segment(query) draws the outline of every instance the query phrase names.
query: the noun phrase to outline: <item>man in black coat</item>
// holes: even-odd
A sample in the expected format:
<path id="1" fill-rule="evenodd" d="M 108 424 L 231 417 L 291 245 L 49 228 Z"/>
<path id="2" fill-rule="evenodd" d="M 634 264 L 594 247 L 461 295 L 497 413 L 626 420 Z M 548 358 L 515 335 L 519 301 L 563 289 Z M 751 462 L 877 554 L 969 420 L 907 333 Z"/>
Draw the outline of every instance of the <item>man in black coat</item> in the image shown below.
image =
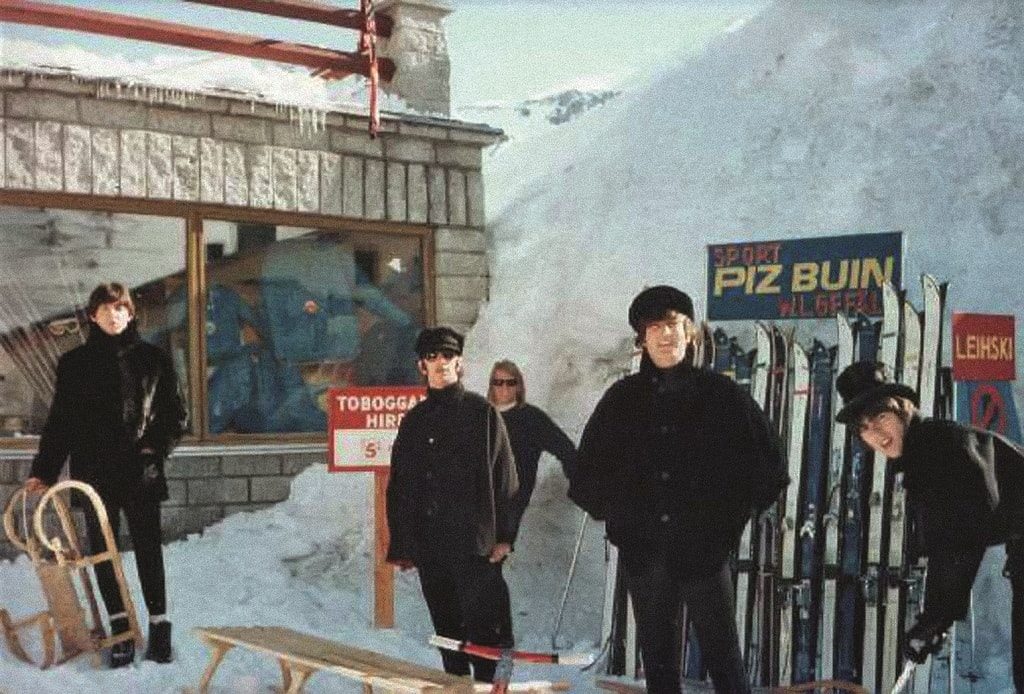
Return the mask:
<path id="1" fill-rule="evenodd" d="M 26 486 L 26 492 L 38 492 L 55 483 L 67 459 L 71 478 L 93 485 L 106 507 L 113 532 L 117 537 L 121 510 L 125 515 L 137 562 L 139 577 L 151 623 L 146 658 L 158 662 L 171 661 L 171 624 L 166 618 L 166 599 L 159 504 L 168 497 L 163 463 L 184 432 L 187 418 L 172 363 L 162 350 L 139 339 L 134 306 L 128 289 L 119 283 L 100 284 L 90 295 L 86 311 L 91 322 L 87 343 L 64 354 L 58 361 L 55 394 Z M 128 622 L 111 564 L 107 561 L 96 565 L 97 582 L 111 620 L 111 632 L 116 634 L 128 631 Z M 91 552 L 106 550 L 98 520 L 87 505 L 85 516 Z M 125 640 L 112 646 L 110 665 L 115 668 L 130 664 L 134 657 L 134 642 Z"/>
<path id="2" fill-rule="evenodd" d="M 560 461 L 565 478 L 570 479 L 575 471 L 577 451 L 572 441 L 544 411 L 526 401 L 526 389 L 522 372 L 516 364 L 509 360 L 502 360 L 493 364 L 488 391 L 488 399 L 501 413 L 507 429 L 517 469 L 519 488 L 515 501 L 516 515 L 516 534 L 535 487 L 540 456 L 545 451 Z"/>
<path id="3" fill-rule="evenodd" d="M 716 691 L 741 694 L 750 691 L 736 632 L 729 556 L 752 513 L 759 513 L 775 501 L 789 480 L 781 447 L 766 416 L 749 395 L 726 377 L 689 366 L 688 355 L 697 338 L 692 302 L 686 294 L 670 286 L 658 286 L 642 291 L 629 306 L 629 321 L 643 350 L 640 371 L 613 384 L 599 402 L 585 428 L 580 445 L 577 472 L 570 484 L 570 497 L 594 518 L 605 521 L 608 539 L 618 547 L 635 613 L 648 693 L 667 694 L 680 693 L 679 614 L 686 603 Z"/>
<path id="4" fill-rule="evenodd" d="M 502 563 L 511 549 L 516 524 L 514 501 L 518 483 L 509 441 L 501 416 L 483 397 L 467 391 L 461 386 L 463 337 L 448 327 L 424 329 L 417 338 L 418 367 L 428 381 L 427 397 L 404 416 L 391 452 L 391 471 L 387 494 L 387 514 L 390 537 L 387 560 L 404 570 L 416 568 L 436 634 L 487 646 L 512 647 L 513 641 L 509 592 L 502 574 Z M 469 675 L 471 661 L 474 679 L 490 683 L 495 676 L 496 662 L 442 649 L 441 656 L 446 673 Z"/>
<path id="5" fill-rule="evenodd" d="M 1011 581 L 1012 597 L 1011 631 L 1014 682 L 1017 692 L 1024 692 L 1024 450 L 995 433 L 944 420 L 922 418 L 916 407 L 917 395 L 911 388 L 886 380 L 884 365 L 861 361 L 846 368 L 836 381 L 837 389 L 845 402 L 836 419 L 853 426 L 867 446 L 887 457 L 896 472 L 903 472 L 907 509 L 920 553 L 928 558 L 924 609 L 906 635 L 903 654 L 918 664 L 941 649 L 949 627 L 968 613 L 971 588 L 987 546 L 1006 543 L 1007 561 L 1005 573 Z"/>

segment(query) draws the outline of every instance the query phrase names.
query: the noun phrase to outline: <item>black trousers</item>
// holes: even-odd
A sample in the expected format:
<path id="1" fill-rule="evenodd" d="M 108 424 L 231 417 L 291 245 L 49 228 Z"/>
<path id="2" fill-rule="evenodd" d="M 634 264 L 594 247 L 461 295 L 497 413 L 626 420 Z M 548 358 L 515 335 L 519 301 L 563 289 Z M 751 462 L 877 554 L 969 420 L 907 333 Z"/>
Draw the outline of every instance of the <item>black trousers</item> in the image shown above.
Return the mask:
<path id="1" fill-rule="evenodd" d="M 685 604 L 694 626 L 698 642 L 716 692 L 732 694 L 748 694 L 750 689 L 743 663 L 734 617 L 733 589 L 730 568 L 725 564 L 713 574 L 695 580 L 683 581 L 673 577 L 663 556 L 623 557 L 628 592 L 632 599 L 648 692 L 652 694 L 681 694 L 680 676 L 681 656 L 678 638 L 681 627 L 681 607 Z"/>
<path id="2" fill-rule="evenodd" d="M 435 631 L 438 635 L 488 646 L 511 647 L 513 643 L 510 600 L 508 587 L 503 577 L 501 563 L 491 564 L 486 557 L 470 556 L 436 556 L 417 564 L 422 591 L 427 604 Z M 464 653 L 440 649 L 443 665 L 446 673 L 469 676 L 471 663 L 474 680 L 491 683 L 497 665 L 496 661 L 468 656 Z"/>
<path id="3" fill-rule="evenodd" d="M 1013 676 L 1015 688 L 1018 693 L 1024 694 L 1024 538 L 1011 541 L 1006 543 L 1007 561 L 1005 572 L 1011 583 L 1011 641 Z"/>
<path id="4" fill-rule="evenodd" d="M 136 558 L 138 575 L 148 614 L 152 616 L 166 613 L 166 595 L 164 566 L 162 549 L 160 503 L 150 499 L 129 499 L 122 501 L 115 498 L 103 498 L 115 540 L 119 533 L 121 514 L 123 510 Z M 125 610 L 112 565 L 108 560 L 95 565 L 96 580 L 105 605 L 109 614 L 117 614 Z M 105 551 L 106 545 L 98 520 L 90 505 L 86 505 L 84 511 L 90 550 L 93 554 Z"/>

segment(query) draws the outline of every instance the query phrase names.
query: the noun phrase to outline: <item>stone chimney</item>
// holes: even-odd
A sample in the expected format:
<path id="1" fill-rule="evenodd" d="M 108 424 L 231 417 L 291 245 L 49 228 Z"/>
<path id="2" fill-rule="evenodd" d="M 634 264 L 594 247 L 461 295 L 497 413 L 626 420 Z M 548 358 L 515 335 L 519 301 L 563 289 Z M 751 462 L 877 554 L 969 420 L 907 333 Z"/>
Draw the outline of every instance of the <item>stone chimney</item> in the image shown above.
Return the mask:
<path id="1" fill-rule="evenodd" d="M 392 59 L 396 66 L 396 74 L 391 83 L 381 85 L 384 91 L 404 99 L 410 108 L 425 113 L 449 116 L 451 107 L 450 90 L 450 61 L 442 20 L 453 10 L 444 0 L 382 0 L 376 4 L 376 11 L 391 17 L 394 23 L 390 38 L 378 40 L 378 55 Z"/>

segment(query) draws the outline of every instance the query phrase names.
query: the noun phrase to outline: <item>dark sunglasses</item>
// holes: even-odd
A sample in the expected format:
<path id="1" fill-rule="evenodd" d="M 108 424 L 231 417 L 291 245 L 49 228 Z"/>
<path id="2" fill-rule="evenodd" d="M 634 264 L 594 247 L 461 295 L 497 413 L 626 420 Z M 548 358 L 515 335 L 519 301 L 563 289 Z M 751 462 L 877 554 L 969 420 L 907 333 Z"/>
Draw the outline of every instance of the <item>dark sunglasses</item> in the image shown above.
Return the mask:
<path id="1" fill-rule="evenodd" d="M 446 360 L 450 360 L 458 356 L 458 353 L 452 350 L 446 349 L 428 352 L 421 355 L 421 358 L 427 361 L 433 361 L 440 357 L 444 358 Z"/>
<path id="2" fill-rule="evenodd" d="M 491 385 L 496 387 L 505 386 L 513 387 L 518 384 L 518 380 L 514 378 L 503 379 L 497 378 L 491 380 Z"/>

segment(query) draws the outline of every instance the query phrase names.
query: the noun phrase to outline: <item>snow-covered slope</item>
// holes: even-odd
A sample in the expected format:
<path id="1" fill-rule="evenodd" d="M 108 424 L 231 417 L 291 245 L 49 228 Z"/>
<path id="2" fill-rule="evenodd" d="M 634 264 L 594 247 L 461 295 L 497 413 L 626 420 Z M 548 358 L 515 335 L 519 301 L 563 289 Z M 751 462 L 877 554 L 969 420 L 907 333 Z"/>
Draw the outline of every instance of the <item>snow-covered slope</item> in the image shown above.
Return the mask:
<path id="1" fill-rule="evenodd" d="M 629 299 L 644 283 L 672 282 L 692 292 L 702 305 L 705 243 L 893 230 L 905 232 L 908 279 L 927 271 L 949 281 L 952 308 L 1014 313 L 1018 303 L 1014 285 L 1022 243 L 1024 115 L 1022 8 L 1018 3 L 951 1 L 875 3 L 851 1 L 826 5 L 780 2 L 639 94 L 623 96 L 604 109 L 603 120 L 584 118 L 567 144 L 538 166 L 557 164 L 547 175 L 524 182 L 513 203 L 493 205 L 492 299 L 473 334 L 472 351 L 481 360 L 496 354 L 514 355 L 533 369 L 532 396 L 546 402 L 554 393 L 566 403 L 563 415 L 590 404 L 594 365 L 623 358 L 622 341 L 630 336 L 624 318 Z M 523 171 L 521 159 L 492 165 L 498 181 Z M 916 282 L 910 282 L 911 298 L 920 300 Z"/>
<path id="2" fill-rule="evenodd" d="M 1019 314 L 1019 257 L 1024 247 L 1024 81 L 1024 5 L 996 0 L 954 0 L 812 3 L 782 0 L 715 42 L 701 55 L 669 71 L 643 92 L 624 96 L 579 124 L 545 162 L 547 174 L 518 184 L 513 200 L 489 199 L 492 213 L 491 299 L 468 340 L 470 382 L 482 388 L 492 359 L 509 356 L 524 366 L 532 400 L 548 408 L 564 426 L 578 431 L 608 381 L 626 365 L 631 337 L 625 317 L 629 299 L 644 285 L 669 282 L 690 291 L 702 311 L 706 243 L 902 230 L 906 241 L 905 275 L 912 299 L 920 305 L 919 274 L 926 271 L 950 282 L 950 309 Z M 1008 688 L 1007 591 L 994 562 L 981 580 L 990 636 L 979 654 L 988 673 L 985 692 Z M 525 156 L 494 161 L 488 181 L 517 181 Z M 799 327 L 805 336 L 816 327 L 804 321 Z"/>

